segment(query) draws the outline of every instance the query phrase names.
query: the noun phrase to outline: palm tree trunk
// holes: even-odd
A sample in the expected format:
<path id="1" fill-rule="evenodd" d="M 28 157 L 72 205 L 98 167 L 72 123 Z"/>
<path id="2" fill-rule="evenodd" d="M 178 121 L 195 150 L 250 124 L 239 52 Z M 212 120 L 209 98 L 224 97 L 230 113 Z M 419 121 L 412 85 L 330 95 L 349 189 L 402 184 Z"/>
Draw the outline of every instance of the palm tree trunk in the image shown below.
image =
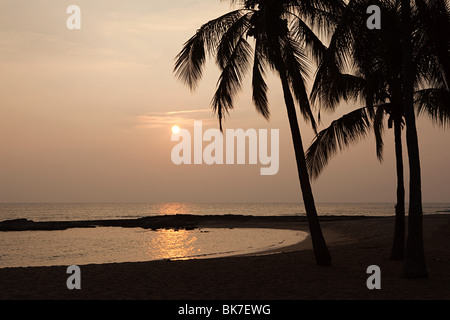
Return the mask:
<path id="1" fill-rule="evenodd" d="M 402 134 L 402 125 L 400 119 L 394 119 L 395 152 L 396 156 L 397 187 L 397 203 L 395 207 L 395 224 L 393 245 L 392 247 L 390 259 L 393 260 L 403 260 L 405 247 L 405 199 L 404 176 L 403 162 L 402 141 L 401 132 Z"/>
<path id="2" fill-rule="evenodd" d="M 414 78 L 412 57 L 411 14 L 410 0 L 401 0 L 402 36 L 403 66 L 402 78 L 403 84 L 403 104 L 405 113 L 406 127 L 406 133 L 410 173 L 410 202 L 408 222 L 408 236 L 406 245 L 405 260 L 403 270 L 403 276 L 406 278 L 422 278 L 428 276 L 425 260 L 423 238 L 423 218 L 422 205 L 421 182 L 421 175 L 419 151 L 418 140 L 413 102 L 413 92 Z"/>
<path id="3" fill-rule="evenodd" d="M 331 266 L 331 256 L 329 252 L 322 232 L 317 213 L 311 186 L 308 173 L 302 141 L 296 113 L 294 101 L 291 93 L 284 66 L 284 65 L 278 67 L 282 84 L 284 96 L 294 147 L 298 173 L 307 218 L 316 261 L 318 265 L 327 266 Z"/>

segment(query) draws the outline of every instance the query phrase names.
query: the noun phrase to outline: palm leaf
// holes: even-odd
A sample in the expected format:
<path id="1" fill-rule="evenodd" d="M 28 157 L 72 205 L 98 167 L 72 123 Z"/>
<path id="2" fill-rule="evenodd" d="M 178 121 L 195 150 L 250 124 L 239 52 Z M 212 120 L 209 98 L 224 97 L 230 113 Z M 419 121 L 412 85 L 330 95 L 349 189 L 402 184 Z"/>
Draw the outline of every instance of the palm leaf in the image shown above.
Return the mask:
<path id="1" fill-rule="evenodd" d="M 265 74 L 264 69 L 265 60 L 264 53 L 262 47 L 262 42 L 257 40 L 255 46 L 255 50 L 253 70 L 252 85 L 252 98 L 258 112 L 261 113 L 267 120 L 270 116 L 267 94 L 268 87 L 264 79 Z"/>
<path id="2" fill-rule="evenodd" d="M 221 74 L 218 81 L 216 92 L 212 101 L 212 107 L 219 119 L 220 128 L 222 131 L 222 121 L 225 114 L 229 112 L 229 110 L 233 109 L 233 99 L 240 90 L 242 86 L 243 79 L 249 68 L 250 57 L 252 53 L 252 49 L 248 42 L 244 38 L 240 38 L 227 62 L 223 66 Z"/>
<path id="3" fill-rule="evenodd" d="M 230 57 L 233 53 L 234 48 L 235 48 L 237 43 L 248 31 L 251 25 L 250 22 L 253 12 L 248 12 L 237 19 L 222 35 L 217 48 L 216 57 L 216 61 L 219 67 L 222 69 L 226 66 Z"/>
<path id="4" fill-rule="evenodd" d="M 384 144 L 383 138 L 382 138 L 384 130 L 384 116 L 385 118 L 387 108 L 385 107 L 380 107 L 376 110 L 373 121 L 373 125 L 376 143 L 376 151 L 377 157 L 380 162 L 382 162 L 383 158 Z"/>
<path id="5" fill-rule="evenodd" d="M 311 29 L 301 18 L 296 15 L 292 14 L 293 16 L 290 29 L 291 31 L 292 37 L 296 42 L 300 43 L 304 43 L 310 55 L 316 63 L 320 63 L 323 57 L 324 52 L 326 51 L 326 47 L 318 37 Z"/>
<path id="6" fill-rule="evenodd" d="M 177 78 L 184 82 L 192 91 L 196 89 L 197 83 L 201 78 L 203 73 L 203 69 L 206 59 L 205 55 L 204 34 L 201 32 L 197 32 L 194 36 L 189 39 L 183 46 L 182 51 L 177 55 L 175 65 L 174 71 Z"/>
<path id="7" fill-rule="evenodd" d="M 417 115 L 427 114 L 433 123 L 445 128 L 450 125 L 450 92 L 445 89 L 425 89 L 419 91 L 415 93 L 415 104 L 417 111 Z"/>
<path id="8" fill-rule="evenodd" d="M 338 71 L 337 67 L 333 66 L 334 65 L 329 66 L 324 63 L 319 69 L 316 76 L 310 96 L 312 102 L 320 105 L 320 110 L 324 109 L 327 110 L 334 111 L 335 109 L 342 100 L 347 101 L 351 100 L 356 101 L 361 96 L 367 96 L 366 91 L 368 86 L 365 79 L 351 74 L 343 74 Z"/>
<path id="9" fill-rule="evenodd" d="M 420 26 L 423 31 L 424 29 L 428 42 L 428 47 L 432 48 L 441 66 L 446 79 L 447 89 L 450 87 L 450 34 L 448 30 L 450 30 L 450 9 L 449 11 L 450 3 L 446 0 L 416 0 L 415 2 L 418 13 L 422 22 L 423 22 Z"/>
<path id="10" fill-rule="evenodd" d="M 222 38 L 224 33 L 243 15 L 249 11 L 240 9 L 228 13 L 216 19 L 210 21 L 205 24 L 184 44 L 182 49 L 175 59 L 175 64 L 174 68 L 175 76 L 189 87 L 192 91 L 196 89 L 198 81 L 200 80 L 203 74 L 203 70 L 206 60 L 206 53 L 214 54 L 217 49 L 218 44 Z"/>
<path id="11" fill-rule="evenodd" d="M 306 153 L 306 160 L 309 173 L 312 179 L 317 179 L 320 174 L 328 163 L 332 156 L 348 147 L 349 145 L 358 141 L 368 134 L 372 124 L 366 108 L 361 108 L 351 112 L 332 122 L 329 127 L 318 133 Z"/>
<path id="12" fill-rule="evenodd" d="M 305 83 L 305 79 L 308 78 L 308 73 L 303 66 L 308 65 L 309 61 L 307 57 L 300 48 L 297 42 L 288 36 L 281 40 L 281 50 L 283 62 L 286 70 L 286 74 L 290 84 L 293 93 L 299 105 L 300 112 L 306 121 L 311 123 L 313 130 L 316 131 L 317 127 L 311 108 Z"/>
<path id="13" fill-rule="evenodd" d="M 344 1 L 340 0 L 299 1 L 295 0 L 290 1 L 288 0 L 286 5 L 290 8 L 288 11 L 292 14 L 299 20 L 303 21 L 307 25 L 310 30 L 317 32 L 317 35 L 325 39 L 330 37 L 339 21 L 339 18 L 344 10 L 346 5 Z"/>

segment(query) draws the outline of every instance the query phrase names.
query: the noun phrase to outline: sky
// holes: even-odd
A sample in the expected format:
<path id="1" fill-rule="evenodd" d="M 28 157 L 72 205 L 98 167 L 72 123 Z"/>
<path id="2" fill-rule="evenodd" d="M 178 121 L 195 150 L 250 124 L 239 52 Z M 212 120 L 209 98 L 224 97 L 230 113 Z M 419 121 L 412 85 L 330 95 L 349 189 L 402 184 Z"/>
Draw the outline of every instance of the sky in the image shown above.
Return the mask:
<path id="1" fill-rule="evenodd" d="M 224 128 L 280 130 L 280 168 L 275 176 L 260 176 L 260 165 L 174 165 L 171 160 L 171 150 L 177 143 L 171 140 L 171 128 L 174 124 L 191 131 L 195 120 L 202 120 L 204 128 L 218 128 L 218 123 L 210 107 L 219 74 L 214 62 L 208 63 L 203 79 L 196 91 L 192 92 L 175 78 L 173 72 L 174 59 L 185 41 L 189 39 L 202 24 L 230 10 L 230 4 L 216 0 L 129 0 L 64 1 L 58 0 L 0 0 L 0 202 L 296 202 L 302 202 L 288 122 L 279 79 L 268 73 L 269 97 L 272 118 L 268 122 L 256 112 L 251 100 L 250 76 L 236 101 L 234 109 L 224 123 Z M 387 130 L 385 136 L 385 156 L 382 165 L 376 160 L 374 137 L 370 136 L 359 144 L 333 158 L 321 176 L 311 185 L 317 202 L 395 202 L 396 181 L 392 130 Z M 450 132 L 433 127 L 427 118 L 418 119 L 418 127 L 422 166 L 423 202 L 448 202 L 450 198 L 450 169 Z M 81 8 L 81 30 L 68 30 L 66 8 L 74 3 Z M 301 131 L 305 149 L 311 142 L 315 134 L 308 124 L 300 120 Z M 322 129 L 335 118 L 351 110 L 352 105 L 343 105 L 336 113 L 323 116 Z"/>

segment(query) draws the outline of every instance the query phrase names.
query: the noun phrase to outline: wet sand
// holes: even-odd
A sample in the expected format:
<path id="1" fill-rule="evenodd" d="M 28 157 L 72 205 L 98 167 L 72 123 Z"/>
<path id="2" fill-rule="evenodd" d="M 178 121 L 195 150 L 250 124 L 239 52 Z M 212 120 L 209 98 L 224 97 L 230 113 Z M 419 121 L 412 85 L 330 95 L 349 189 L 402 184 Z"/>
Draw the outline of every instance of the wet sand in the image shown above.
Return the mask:
<path id="1" fill-rule="evenodd" d="M 394 225 L 394 217 L 368 218 L 346 218 L 334 217 L 322 218 L 322 226 L 333 260 L 333 267 L 316 266 L 309 239 L 293 247 L 283 248 L 281 252 L 264 255 L 181 261 L 160 261 L 91 265 L 81 266 L 81 290 L 69 291 L 66 286 L 67 266 L 0 269 L 0 299 L 94 299 L 209 300 L 213 299 L 230 300 L 252 299 L 256 300 L 337 299 L 450 299 L 450 215 L 430 215 L 424 218 L 424 238 L 429 279 L 408 280 L 401 277 L 403 261 L 389 261 Z M 222 219 L 197 219 L 195 227 L 207 228 L 218 227 L 245 227 L 289 229 L 308 231 L 307 222 L 297 217 L 255 218 L 230 216 Z M 368 265 L 378 265 L 381 269 L 381 290 L 368 290 L 366 286 L 368 276 L 366 272 Z"/>

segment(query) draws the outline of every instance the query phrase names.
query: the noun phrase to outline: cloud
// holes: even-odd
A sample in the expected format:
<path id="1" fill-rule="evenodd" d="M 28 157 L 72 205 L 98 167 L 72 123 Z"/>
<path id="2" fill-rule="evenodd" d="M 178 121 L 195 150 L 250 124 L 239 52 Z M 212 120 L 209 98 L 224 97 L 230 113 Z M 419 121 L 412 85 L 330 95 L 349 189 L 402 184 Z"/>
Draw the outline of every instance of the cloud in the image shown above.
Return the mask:
<path id="1" fill-rule="evenodd" d="M 151 112 L 144 115 L 140 115 L 135 117 L 134 122 L 137 127 L 142 128 L 156 128 L 174 125 L 185 126 L 191 126 L 194 121 L 201 120 L 206 123 L 210 122 L 217 121 L 214 117 L 206 117 L 206 113 L 212 114 L 211 108 L 203 109 L 181 110 L 174 111 L 162 112 Z"/>

